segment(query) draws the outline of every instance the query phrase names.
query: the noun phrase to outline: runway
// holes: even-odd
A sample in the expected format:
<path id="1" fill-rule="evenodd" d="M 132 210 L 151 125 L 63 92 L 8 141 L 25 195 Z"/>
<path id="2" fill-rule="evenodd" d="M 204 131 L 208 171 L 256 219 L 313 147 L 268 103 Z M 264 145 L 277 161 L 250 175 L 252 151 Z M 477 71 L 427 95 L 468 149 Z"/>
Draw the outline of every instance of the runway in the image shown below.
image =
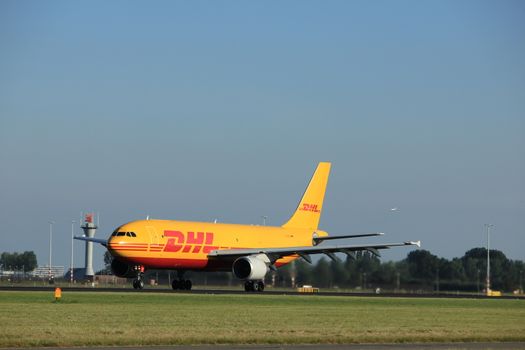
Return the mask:
<path id="1" fill-rule="evenodd" d="M 342 350 L 346 349 L 353 350 L 404 350 L 409 349 L 440 350 L 453 349 L 476 350 L 506 350 L 525 349 L 525 343 L 521 342 L 508 342 L 490 343 L 485 342 L 481 343 L 413 343 L 391 344 L 334 344 L 294 345 L 202 345 L 174 346 L 128 347 L 82 347 L 81 350 L 204 350 L 219 349 L 223 350 L 227 349 L 242 350 L 298 350 L 302 349 L 309 350 Z M 48 347 L 44 348 L 16 349 L 19 350 L 77 350 L 80 348 L 72 347 L 61 347 L 59 348 Z"/>
<path id="2" fill-rule="evenodd" d="M 281 295 L 314 296 L 355 297 L 381 297 L 404 298 L 458 298 L 481 299 L 520 299 L 525 300 L 525 296 L 521 295 L 508 295 L 497 297 L 489 297 L 485 295 L 478 294 L 452 293 L 378 293 L 350 292 L 322 291 L 318 293 L 302 293 L 292 290 L 267 290 L 261 293 L 249 292 L 250 295 Z M 176 291 L 166 288 L 147 288 L 140 290 L 136 290 L 131 287 L 125 288 L 89 287 L 79 287 L 59 286 L 65 292 L 100 292 L 123 293 L 159 293 L 182 294 L 208 294 L 215 295 L 226 294 L 246 294 L 248 293 L 240 289 L 201 289 L 197 288 L 190 291 Z M 54 291 L 55 286 L 0 286 L 0 291 Z"/>

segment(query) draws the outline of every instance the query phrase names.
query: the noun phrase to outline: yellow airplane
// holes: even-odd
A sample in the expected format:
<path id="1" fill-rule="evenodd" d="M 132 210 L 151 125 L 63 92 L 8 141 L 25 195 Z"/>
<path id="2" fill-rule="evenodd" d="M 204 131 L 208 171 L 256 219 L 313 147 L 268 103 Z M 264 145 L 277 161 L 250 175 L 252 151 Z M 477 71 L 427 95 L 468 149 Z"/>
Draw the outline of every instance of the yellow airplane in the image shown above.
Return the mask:
<path id="1" fill-rule="evenodd" d="M 183 278 L 184 272 L 188 270 L 215 271 L 231 271 L 238 278 L 245 281 L 245 291 L 264 291 L 264 277 L 268 272 L 301 257 L 311 264 L 310 254 L 324 254 L 332 259 L 336 259 L 335 253 L 344 253 L 352 257 L 356 251 L 368 251 L 379 256 L 378 250 L 395 246 L 420 245 L 419 241 L 415 242 L 409 241 L 402 243 L 359 245 L 331 245 L 327 241 L 339 239 L 382 235 L 382 233 L 373 233 L 337 236 L 329 236 L 327 232 L 318 229 L 331 164 L 327 162 L 320 162 L 295 212 L 285 224 L 279 227 L 167 220 L 145 220 L 133 221 L 117 228 L 107 240 L 87 237 L 74 237 L 77 239 L 96 242 L 105 246 L 114 258 L 111 267 L 114 274 L 120 277 L 134 278 L 133 287 L 138 290 L 144 288 L 143 277 L 145 269 L 163 269 L 176 270 L 179 278 L 172 283 L 172 289 L 191 290 L 192 282 Z"/>

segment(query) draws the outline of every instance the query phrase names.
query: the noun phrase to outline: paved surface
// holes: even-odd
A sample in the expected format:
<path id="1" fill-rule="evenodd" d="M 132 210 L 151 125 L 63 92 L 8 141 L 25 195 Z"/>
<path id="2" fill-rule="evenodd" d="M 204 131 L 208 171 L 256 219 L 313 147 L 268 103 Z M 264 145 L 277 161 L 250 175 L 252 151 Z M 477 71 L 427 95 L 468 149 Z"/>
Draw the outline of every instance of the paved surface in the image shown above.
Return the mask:
<path id="1" fill-rule="evenodd" d="M 218 349 L 223 350 L 227 349 L 242 350 L 271 350 L 275 349 L 292 350 L 297 350 L 301 349 L 310 350 L 341 350 L 345 349 L 354 350 L 402 350 L 409 349 L 413 350 L 417 349 L 434 350 L 459 349 L 472 350 L 504 350 L 525 349 L 525 343 L 521 342 L 505 342 L 503 343 L 420 343 L 414 344 L 410 343 L 404 344 L 337 344 L 315 345 L 246 345 L 242 346 L 224 345 L 207 345 L 185 346 L 172 346 L 168 347 L 164 346 L 140 347 L 93 347 L 71 348 L 32 348 L 26 350 L 205 350 Z"/>
<path id="2" fill-rule="evenodd" d="M 414 298 L 444 298 L 497 299 L 521 299 L 525 300 L 525 296 L 513 296 L 489 297 L 482 295 L 471 294 L 433 293 L 414 293 L 410 294 L 396 293 L 383 293 L 377 294 L 373 293 L 335 292 L 305 293 L 301 293 L 291 290 L 276 291 L 270 290 L 266 290 L 261 293 L 250 292 L 251 294 L 258 295 L 301 295 L 306 296 L 311 295 L 334 296 L 345 296 L 374 297 L 391 297 Z M 129 288 L 73 287 L 61 286 L 62 291 L 71 291 L 76 292 L 80 291 L 99 292 L 134 293 L 161 293 L 184 294 L 245 294 L 248 292 L 238 289 L 195 289 L 191 291 L 176 291 L 166 288 L 147 288 L 137 291 L 130 286 Z M 0 290 L 23 291 L 53 291 L 55 287 L 30 287 L 8 286 L 1 286 Z"/>

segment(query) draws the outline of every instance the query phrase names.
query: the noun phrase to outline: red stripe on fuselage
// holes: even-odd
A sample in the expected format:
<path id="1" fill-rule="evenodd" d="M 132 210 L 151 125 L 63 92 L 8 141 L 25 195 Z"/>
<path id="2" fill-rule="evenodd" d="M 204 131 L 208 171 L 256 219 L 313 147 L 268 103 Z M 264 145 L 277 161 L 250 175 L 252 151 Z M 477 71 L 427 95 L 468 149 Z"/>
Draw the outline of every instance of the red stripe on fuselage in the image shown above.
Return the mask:
<path id="1" fill-rule="evenodd" d="M 145 252 L 149 251 L 145 248 L 112 248 L 112 250 L 123 250 L 128 251 L 128 250 L 140 252 Z"/>
<path id="2" fill-rule="evenodd" d="M 124 258 L 135 264 L 143 265 L 148 268 L 169 269 L 193 269 L 198 270 L 206 268 L 208 264 L 208 259 L 182 259 L 178 258 L 138 257 L 131 258 Z"/>

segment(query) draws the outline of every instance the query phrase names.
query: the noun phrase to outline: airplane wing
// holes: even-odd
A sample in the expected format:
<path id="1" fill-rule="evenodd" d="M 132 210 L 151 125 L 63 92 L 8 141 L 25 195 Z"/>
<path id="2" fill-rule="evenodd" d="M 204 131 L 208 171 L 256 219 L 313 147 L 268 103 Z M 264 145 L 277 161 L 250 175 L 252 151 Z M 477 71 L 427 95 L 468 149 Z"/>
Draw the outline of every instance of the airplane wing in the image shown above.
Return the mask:
<path id="1" fill-rule="evenodd" d="M 78 236 L 74 236 L 74 239 L 86 241 L 88 241 L 101 244 L 106 247 L 107 247 L 108 240 L 106 239 L 99 239 L 92 237 Z"/>
<path id="2" fill-rule="evenodd" d="M 234 249 L 214 250 L 209 253 L 207 257 L 219 259 L 222 258 L 227 258 L 231 259 L 249 255 L 264 254 L 269 258 L 272 264 L 277 260 L 285 256 L 298 255 L 311 264 L 310 254 L 324 254 L 333 260 L 336 260 L 334 253 L 344 253 L 353 258 L 356 251 L 368 251 L 376 256 L 380 256 L 379 250 L 384 249 L 388 249 L 394 246 L 400 246 L 415 245 L 420 247 L 420 241 L 409 241 L 401 243 L 394 243 L 366 245 L 324 245 L 320 244 L 315 246 L 305 246 L 278 248 L 266 248 L 244 249 Z"/>

